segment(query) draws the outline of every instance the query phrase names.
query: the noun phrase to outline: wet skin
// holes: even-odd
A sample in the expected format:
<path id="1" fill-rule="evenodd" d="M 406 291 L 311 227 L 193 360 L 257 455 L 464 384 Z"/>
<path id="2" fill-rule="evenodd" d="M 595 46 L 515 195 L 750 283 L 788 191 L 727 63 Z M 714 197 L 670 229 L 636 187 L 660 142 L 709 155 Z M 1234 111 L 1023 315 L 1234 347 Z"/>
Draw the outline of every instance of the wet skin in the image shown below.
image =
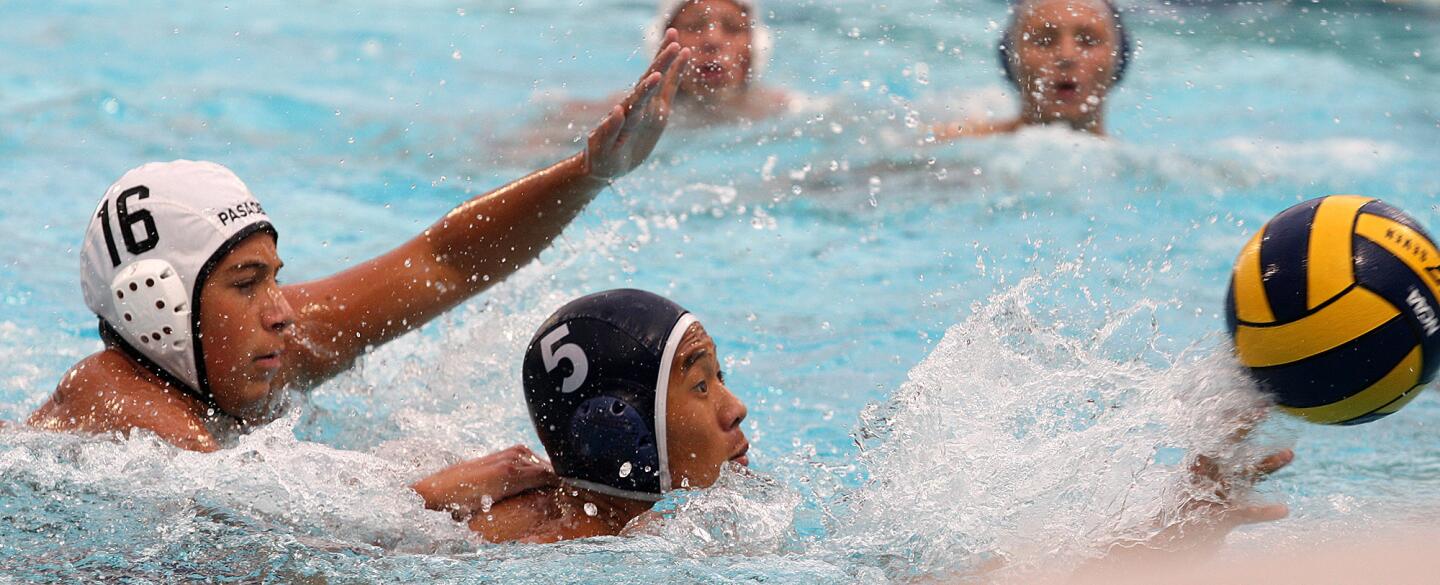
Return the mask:
<path id="1" fill-rule="evenodd" d="M 1056 124 L 1097 135 L 1105 135 L 1104 115 L 1105 101 L 1114 84 L 1120 50 L 1120 36 L 1109 8 L 1097 0 L 1033 0 L 1023 4 L 1008 35 L 1010 67 L 1015 74 L 1021 102 L 1019 118 L 1003 121 L 973 121 L 935 125 L 931 130 L 936 139 L 942 141 L 960 138 L 1012 133 L 1029 126 Z"/>
<path id="2" fill-rule="evenodd" d="M 148 370 L 119 348 L 110 347 L 80 361 L 65 374 L 49 400 L 28 419 L 32 426 L 53 430 L 127 434 L 142 428 L 181 448 L 211 452 L 221 447 L 209 427 L 213 424 L 245 425 L 265 421 L 275 396 L 286 388 L 309 389 L 351 367 L 362 354 L 419 326 L 499 282 L 535 258 L 610 181 L 638 167 L 651 152 L 663 131 L 688 53 L 676 41 L 679 33 L 667 31 L 664 47 L 632 91 L 610 110 L 588 137 L 584 151 L 459 206 L 416 237 L 385 254 L 331 276 L 306 283 L 282 286 L 274 279 L 282 264 L 269 235 L 253 235 L 228 252 L 201 289 L 200 335 L 209 394 L 203 397 Z"/>
<path id="3" fill-rule="evenodd" d="M 706 98 L 722 101 L 730 100 L 747 89 L 751 75 L 753 34 L 751 16 L 738 4 L 729 0 L 699 0 L 685 4 L 675 15 L 670 24 L 679 32 L 679 44 L 691 49 L 691 56 L 682 75 L 680 89 L 681 99 Z"/>
<path id="4" fill-rule="evenodd" d="M 1026 124 L 1062 122 L 1076 129 L 1103 134 L 1103 103 L 1113 83 L 1119 48 L 1119 39 L 1110 12 L 1101 3 L 1082 0 L 1041 0 L 1027 5 L 1011 35 L 1013 68 L 1022 90 L 1022 118 Z"/>
<path id="5" fill-rule="evenodd" d="M 740 426 L 747 415 L 747 408 L 726 386 L 714 342 L 698 322 L 689 328 L 680 342 L 669 377 L 666 412 L 668 460 L 673 489 L 705 488 L 714 484 L 725 464 L 732 462 L 747 467 L 749 444 Z M 603 495 L 572 486 L 562 485 L 535 490 L 497 503 L 488 512 L 474 514 L 468 525 L 491 542 L 523 541 L 540 543 L 617 534 L 652 508 L 653 502 Z"/>

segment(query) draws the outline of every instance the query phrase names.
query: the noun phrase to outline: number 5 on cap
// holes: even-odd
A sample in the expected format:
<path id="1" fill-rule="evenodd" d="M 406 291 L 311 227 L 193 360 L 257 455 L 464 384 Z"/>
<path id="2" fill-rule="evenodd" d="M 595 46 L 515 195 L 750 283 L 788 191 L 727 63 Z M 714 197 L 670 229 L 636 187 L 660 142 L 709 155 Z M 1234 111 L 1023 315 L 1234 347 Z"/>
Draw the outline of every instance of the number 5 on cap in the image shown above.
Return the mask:
<path id="1" fill-rule="evenodd" d="M 569 333 L 568 325 L 561 325 L 541 339 L 541 357 L 547 372 L 552 372 L 560 365 L 561 361 L 569 361 L 572 366 L 572 373 L 564 378 L 561 387 L 561 393 L 570 393 L 579 388 L 584 382 L 588 374 L 588 360 L 581 347 L 573 343 L 568 343 L 555 348 Z"/>

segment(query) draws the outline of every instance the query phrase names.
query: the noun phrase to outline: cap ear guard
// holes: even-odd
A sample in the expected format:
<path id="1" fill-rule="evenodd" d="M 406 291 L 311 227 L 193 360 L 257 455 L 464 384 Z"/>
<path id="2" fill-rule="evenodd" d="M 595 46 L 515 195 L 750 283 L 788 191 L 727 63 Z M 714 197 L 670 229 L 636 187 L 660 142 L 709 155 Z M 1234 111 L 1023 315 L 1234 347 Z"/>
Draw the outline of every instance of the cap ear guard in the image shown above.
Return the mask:
<path id="1" fill-rule="evenodd" d="M 1132 44 L 1121 11 L 1109 0 L 1099 0 L 1110 12 L 1118 38 L 1118 45 L 1111 85 L 1117 85 L 1122 82 L 1132 55 Z M 1020 83 L 1011 63 L 1010 53 L 1011 38 L 1015 33 L 1019 10 L 1027 2 L 1023 0 L 1014 4 L 1010 21 L 997 44 L 997 53 L 1003 74 L 1012 85 L 1019 88 Z"/>
<path id="2" fill-rule="evenodd" d="M 131 263 L 116 274 L 110 285 L 116 315 L 123 322 L 114 324 L 114 328 L 132 347 L 141 348 L 155 362 L 187 383 L 198 386 L 197 373 L 190 360 L 191 314 L 189 303 L 190 294 L 170 263 L 160 259 L 145 259 Z"/>
<path id="3" fill-rule="evenodd" d="M 575 479 L 568 480 L 579 486 L 596 492 L 635 499 L 638 492 L 648 492 L 651 485 L 659 482 L 660 466 L 656 437 L 641 411 L 622 398 L 611 395 L 602 395 L 587 400 L 577 407 L 570 421 L 569 440 L 575 455 L 588 463 L 592 473 L 616 478 L 611 482 L 630 489 L 588 481 Z M 649 499 L 658 500 L 660 496 L 656 495 Z"/>

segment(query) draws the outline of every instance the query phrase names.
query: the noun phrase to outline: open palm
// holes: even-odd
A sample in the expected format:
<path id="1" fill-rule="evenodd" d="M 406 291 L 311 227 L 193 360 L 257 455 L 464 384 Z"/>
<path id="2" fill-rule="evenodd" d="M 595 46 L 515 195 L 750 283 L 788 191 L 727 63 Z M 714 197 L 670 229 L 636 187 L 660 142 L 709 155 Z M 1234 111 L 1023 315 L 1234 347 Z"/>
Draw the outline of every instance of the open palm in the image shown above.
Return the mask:
<path id="1" fill-rule="evenodd" d="M 588 173 L 594 177 L 609 181 L 622 176 L 639 166 L 652 152 L 666 125 L 677 89 L 682 66 L 688 59 L 689 50 L 680 48 L 677 31 L 670 29 L 666 33 L 661 49 L 643 76 L 621 103 L 616 105 L 589 135 L 585 154 Z"/>

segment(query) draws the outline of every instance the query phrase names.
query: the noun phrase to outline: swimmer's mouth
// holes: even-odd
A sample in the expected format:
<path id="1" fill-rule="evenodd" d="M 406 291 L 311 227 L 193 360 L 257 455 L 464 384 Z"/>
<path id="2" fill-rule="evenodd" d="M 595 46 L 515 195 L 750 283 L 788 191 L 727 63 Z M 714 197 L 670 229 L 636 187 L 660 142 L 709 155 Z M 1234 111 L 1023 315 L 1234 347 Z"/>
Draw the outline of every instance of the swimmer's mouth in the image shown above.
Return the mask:
<path id="1" fill-rule="evenodd" d="M 263 369 L 278 369 L 282 363 L 283 353 L 283 349 L 255 356 L 252 360 L 255 364 Z"/>
<path id="2" fill-rule="evenodd" d="M 723 65 L 713 61 L 699 65 L 696 69 L 698 76 L 709 79 L 722 77 L 725 73 L 725 69 Z"/>
<path id="3" fill-rule="evenodd" d="M 738 453 L 730 458 L 730 461 L 733 461 L 743 466 L 748 467 L 749 463 L 748 455 L 749 445 L 747 441 L 741 448 Z"/>
<path id="4" fill-rule="evenodd" d="M 1054 86 L 1056 95 L 1064 99 L 1069 99 L 1078 96 L 1079 90 L 1079 84 L 1072 81 L 1063 81 L 1055 84 Z"/>

